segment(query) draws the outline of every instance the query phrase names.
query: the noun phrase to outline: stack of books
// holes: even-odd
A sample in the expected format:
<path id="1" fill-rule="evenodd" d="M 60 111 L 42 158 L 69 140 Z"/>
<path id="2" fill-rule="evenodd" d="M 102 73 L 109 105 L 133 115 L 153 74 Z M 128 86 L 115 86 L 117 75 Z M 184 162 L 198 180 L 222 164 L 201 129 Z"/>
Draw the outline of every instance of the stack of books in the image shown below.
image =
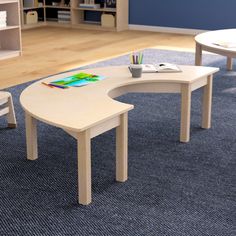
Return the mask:
<path id="1" fill-rule="evenodd" d="M 58 10 L 58 23 L 62 23 L 69 24 L 71 20 L 71 15 L 70 11 L 68 11 Z"/>

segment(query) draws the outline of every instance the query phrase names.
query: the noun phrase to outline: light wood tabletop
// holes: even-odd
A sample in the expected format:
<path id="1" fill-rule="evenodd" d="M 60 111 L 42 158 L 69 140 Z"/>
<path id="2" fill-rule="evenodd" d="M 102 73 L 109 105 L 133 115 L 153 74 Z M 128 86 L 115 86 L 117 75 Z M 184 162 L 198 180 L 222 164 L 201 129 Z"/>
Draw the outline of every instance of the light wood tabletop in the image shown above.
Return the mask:
<path id="1" fill-rule="evenodd" d="M 233 63 L 232 58 L 236 58 L 236 29 L 224 29 L 222 30 L 218 30 L 205 32 L 200 34 L 195 37 L 196 48 L 195 57 L 195 65 L 202 65 L 202 51 L 206 51 L 214 53 L 228 57 L 227 58 L 227 69 L 231 71 L 233 67 Z M 234 46 L 231 44 L 234 43 Z"/>
<path id="2" fill-rule="evenodd" d="M 81 71 L 70 72 L 49 77 L 34 83 L 25 89 L 20 96 L 20 101 L 22 106 L 25 111 L 26 124 L 27 157 L 30 161 L 38 158 L 37 145 L 37 119 L 54 126 L 61 128 L 74 137 L 78 143 L 78 181 L 79 203 L 87 205 L 91 202 L 91 151 L 90 149 L 91 139 L 111 129 L 116 128 L 116 180 L 123 182 L 127 180 L 128 176 L 127 168 L 128 152 L 127 148 L 128 136 L 128 111 L 134 108 L 133 104 L 128 104 L 117 101 L 112 98 L 131 92 L 172 93 L 181 93 L 181 109 L 180 142 L 189 142 L 190 136 L 191 92 L 203 87 L 202 117 L 202 128 L 210 129 L 211 121 L 211 112 L 212 86 L 213 74 L 220 69 L 212 67 L 179 66 L 183 72 L 171 73 L 143 73 L 142 78 L 136 79 L 132 78 L 127 66 L 112 66 L 114 67 L 95 68 L 83 70 L 83 72 L 105 76 L 104 80 L 82 87 L 71 87 L 67 89 L 51 88 L 41 83 L 44 82 L 51 82 L 77 73 Z"/>

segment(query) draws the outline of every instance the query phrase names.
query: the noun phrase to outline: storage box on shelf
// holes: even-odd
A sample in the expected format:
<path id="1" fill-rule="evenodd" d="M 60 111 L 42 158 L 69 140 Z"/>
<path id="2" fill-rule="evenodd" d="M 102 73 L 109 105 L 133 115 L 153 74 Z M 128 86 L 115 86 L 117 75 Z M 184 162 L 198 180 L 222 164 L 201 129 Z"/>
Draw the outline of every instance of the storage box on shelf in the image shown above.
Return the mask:
<path id="1" fill-rule="evenodd" d="M 128 29 L 128 10 L 129 0 L 112 0 L 113 5 L 112 6 L 104 4 L 105 0 L 95 0 L 97 1 L 85 0 L 31 0 L 31 7 L 25 7 L 23 2 L 27 0 L 21 0 L 22 27 L 23 29 L 28 28 L 44 25 L 65 26 L 76 28 L 116 31 L 120 31 Z M 39 18 L 38 23 L 30 25 L 25 24 L 24 19 L 24 13 L 30 10 L 34 10 L 38 12 Z M 104 15 L 102 14 L 110 14 L 110 16 Z M 111 18 L 111 22 L 106 21 Z"/>
<path id="2" fill-rule="evenodd" d="M 20 19 L 19 4 L 18 0 L 0 0 L 0 13 L 1 17 L 0 22 L 0 60 L 9 58 L 21 55 L 21 38 L 20 23 Z"/>
<path id="3" fill-rule="evenodd" d="M 23 29 L 30 28 L 31 28 L 45 24 L 45 16 L 44 18 L 45 13 L 44 4 L 44 0 L 20 0 L 21 2 L 20 7 L 21 5 L 21 24 Z"/>
<path id="4" fill-rule="evenodd" d="M 7 12 L 5 11 L 0 11 L 0 28 L 8 26 L 7 25 L 6 23 L 7 19 Z"/>
<path id="5" fill-rule="evenodd" d="M 38 22 L 38 15 L 37 11 L 27 11 L 29 12 L 25 12 L 24 15 L 24 20 L 25 24 L 37 24 Z"/>
<path id="6" fill-rule="evenodd" d="M 111 28 L 115 27 L 116 22 L 115 21 L 115 16 L 111 15 L 112 14 L 103 13 L 101 17 L 101 23 L 102 27 L 106 27 Z"/>
<path id="7" fill-rule="evenodd" d="M 38 0 L 23 0 L 23 4 L 24 8 L 31 8 L 38 7 Z"/>

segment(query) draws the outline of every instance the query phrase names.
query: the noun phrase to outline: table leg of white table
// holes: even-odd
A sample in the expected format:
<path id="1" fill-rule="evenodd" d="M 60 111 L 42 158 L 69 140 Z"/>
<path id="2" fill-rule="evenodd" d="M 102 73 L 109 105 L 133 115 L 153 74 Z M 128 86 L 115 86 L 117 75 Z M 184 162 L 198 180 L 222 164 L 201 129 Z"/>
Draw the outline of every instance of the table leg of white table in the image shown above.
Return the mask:
<path id="1" fill-rule="evenodd" d="M 207 79 L 207 85 L 204 86 L 203 91 L 202 111 L 202 128 L 207 129 L 209 129 L 211 126 L 211 116 L 212 98 L 212 89 L 213 77 L 211 74 Z"/>
<path id="2" fill-rule="evenodd" d="M 189 84 L 182 84 L 181 87 L 181 119 L 180 138 L 180 142 L 189 142 L 190 136 L 190 124 L 191 106 L 191 88 Z"/>
<path id="3" fill-rule="evenodd" d="M 37 120 L 30 115 L 26 112 L 25 113 L 25 118 L 26 136 L 27 154 L 27 159 L 30 160 L 36 160 L 38 157 L 38 152 L 37 135 Z"/>
<path id="4" fill-rule="evenodd" d="M 200 44 L 196 43 L 195 50 L 195 65 L 197 66 L 201 66 L 202 64 L 202 46 Z"/>
<path id="5" fill-rule="evenodd" d="M 231 71 L 233 68 L 233 59 L 231 57 L 227 57 L 227 70 Z"/>
<path id="6" fill-rule="evenodd" d="M 85 131 L 78 133 L 77 145 L 78 147 L 78 202 L 83 205 L 87 205 L 92 202 L 91 201 L 91 140 L 89 130 L 85 130 Z"/>
<path id="7" fill-rule="evenodd" d="M 120 124 L 116 129 L 116 180 L 120 182 L 125 182 L 128 178 L 128 113 L 125 113 L 120 116 Z"/>

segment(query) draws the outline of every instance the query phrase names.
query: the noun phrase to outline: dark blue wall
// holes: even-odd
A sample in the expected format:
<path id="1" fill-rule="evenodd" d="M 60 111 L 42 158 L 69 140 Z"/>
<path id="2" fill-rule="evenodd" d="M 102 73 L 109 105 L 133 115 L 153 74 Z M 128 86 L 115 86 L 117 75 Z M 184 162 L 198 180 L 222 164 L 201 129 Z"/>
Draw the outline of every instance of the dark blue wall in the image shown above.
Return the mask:
<path id="1" fill-rule="evenodd" d="M 130 0 L 130 5 L 129 24 L 146 25 L 151 26 L 174 27 L 178 28 L 201 29 L 211 30 L 215 29 L 228 28 L 236 28 L 236 0 Z"/>

